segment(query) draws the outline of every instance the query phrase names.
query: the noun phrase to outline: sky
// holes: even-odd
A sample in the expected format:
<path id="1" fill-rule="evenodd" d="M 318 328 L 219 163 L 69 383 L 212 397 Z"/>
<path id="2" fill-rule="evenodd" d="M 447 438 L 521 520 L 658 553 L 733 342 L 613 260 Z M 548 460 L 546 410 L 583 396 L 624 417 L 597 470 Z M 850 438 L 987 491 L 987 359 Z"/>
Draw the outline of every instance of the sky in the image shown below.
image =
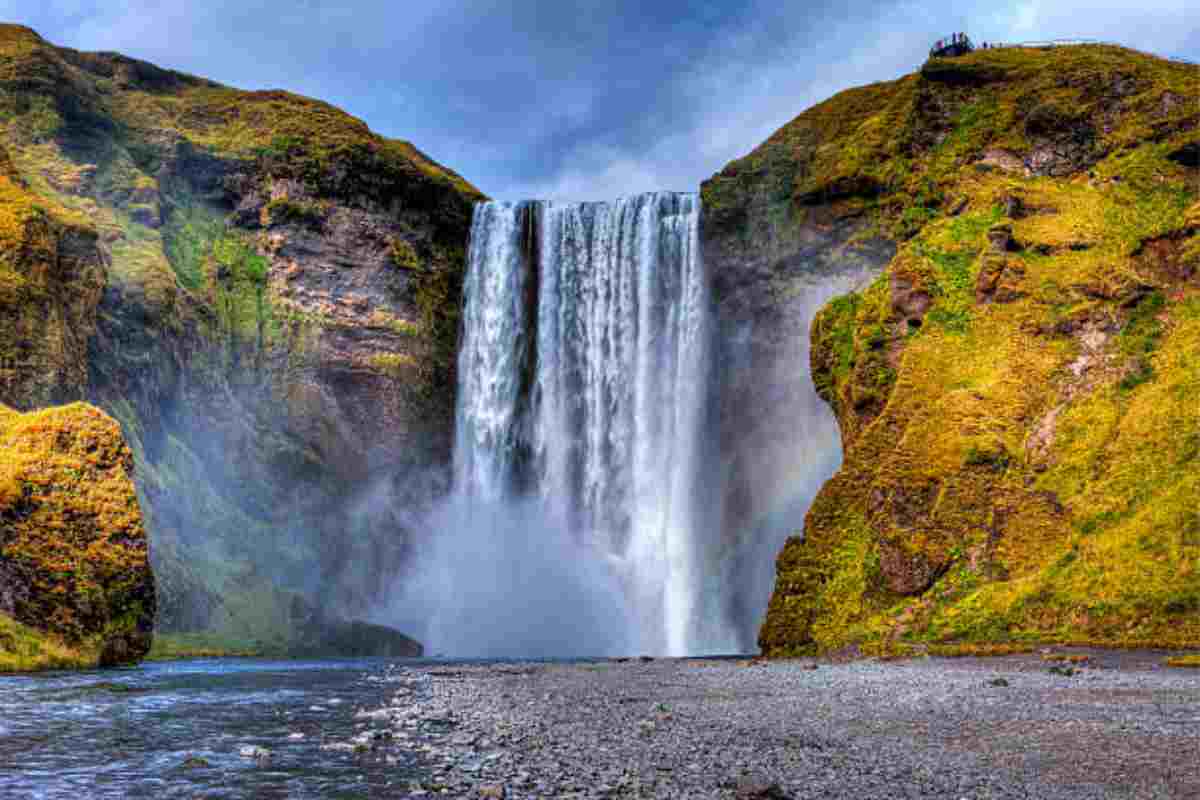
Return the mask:
<path id="1" fill-rule="evenodd" d="M 675 0 L 515 0 L 505 3 L 488 0 L 369 0 L 265 2 L 261 0 L 104 0 L 0 0 L 0 19 L 29 25 L 55 44 L 91 51 L 114 51 L 246 89 L 280 88 L 331 102 L 363 120 L 384 136 L 407 139 L 496 199 L 592 200 L 657 189 L 691 191 L 730 161 L 745 154 L 801 111 L 844 88 L 898 77 L 919 68 L 933 39 L 966 30 L 976 41 L 1011 42 L 1063 38 L 1095 38 L 1200 61 L 1200 9 L 1195 0 L 1031 0 L 1019 3 L 857 0 L 802 2 Z"/>

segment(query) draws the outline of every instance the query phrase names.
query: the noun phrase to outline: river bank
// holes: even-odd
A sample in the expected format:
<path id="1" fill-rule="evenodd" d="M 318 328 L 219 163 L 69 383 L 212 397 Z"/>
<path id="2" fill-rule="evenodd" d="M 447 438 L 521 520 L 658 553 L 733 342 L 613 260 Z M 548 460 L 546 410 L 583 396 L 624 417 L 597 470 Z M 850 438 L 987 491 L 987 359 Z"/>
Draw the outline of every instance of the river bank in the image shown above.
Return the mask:
<path id="1" fill-rule="evenodd" d="M 469 666 L 405 671 L 395 703 L 374 713 L 375 722 L 402 730 L 421 719 L 440 719 L 447 730 L 426 752 L 435 776 L 423 789 L 458 796 L 518 797 L 965 798 L 1200 798 L 1200 673 L 1164 667 L 1161 653 L 1073 651 L 1074 661 L 1047 661 L 1039 654 L 1006 657 L 849 663 L 712 661 L 635 661 L 564 665 Z M 410 702 L 416 686 L 428 686 L 420 703 Z"/>

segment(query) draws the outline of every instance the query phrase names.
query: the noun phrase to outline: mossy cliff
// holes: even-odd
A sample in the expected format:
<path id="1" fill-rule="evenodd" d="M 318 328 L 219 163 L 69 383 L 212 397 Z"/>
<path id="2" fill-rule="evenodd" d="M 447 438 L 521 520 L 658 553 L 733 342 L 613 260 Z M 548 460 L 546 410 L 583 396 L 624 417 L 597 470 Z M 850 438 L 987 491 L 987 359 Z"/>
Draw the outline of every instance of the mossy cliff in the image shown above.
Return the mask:
<path id="1" fill-rule="evenodd" d="M 25 414 L 0 405 L 0 671 L 60 667 L 106 666 L 136 662 L 149 651 L 156 602 L 154 582 L 148 559 L 148 543 L 132 479 L 133 458 L 115 421 L 90 405 L 76 404 Z"/>
<path id="2" fill-rule="evenodd" d="M 377 136 L 361 122 L 326 104 L 280 91 L 241 91 L 113 54 L 84 53 L 53 46 L 25 27 L 0 26 L 0 305 L 0 400 L 22 410 L 87 398 L 118 418 L 133 449 L 160 584 L 160 627 L 173 631 L 216 631 L 233 638 L 285 646 L 297 629 L 320 624 L 323 613 L 352 615 L 366 608 L 409 546 L 401 517 L 430 492 L 406 489 L 415 473 L 435 482 L 450 449 L 458 307 L 474 188 L 406 143 Z"/>
<path id="3" fill-rule="evenodd" d="M 734 233 L 748 225 L 746 197 L 768 185 L 777 196 L 781 226 L 852 230 L 847 242 L 887 239 L 895 251 L 875 282 L 827 304 L 812 326 L 812 370 L 817 389 L 838 415 L 845 463 L 817 495 L 804 526 L 778 557 L 776 586 L 759 640 L 766 654 L 785 655 L 856 647 L 865 652 L 906 652 L 982 643 L 1037 641 L 1180 645 L 1200 643 L 1200 249 L 1200 69 L 1115 47 L 985 50 L 959 59 L 929 61 L 918 74 L 841 94 L 801 115 L 752 155 L 707 183 L 703 194 L 715 225 Z M 713 251 L 736 236 L 718 233 Z"/>

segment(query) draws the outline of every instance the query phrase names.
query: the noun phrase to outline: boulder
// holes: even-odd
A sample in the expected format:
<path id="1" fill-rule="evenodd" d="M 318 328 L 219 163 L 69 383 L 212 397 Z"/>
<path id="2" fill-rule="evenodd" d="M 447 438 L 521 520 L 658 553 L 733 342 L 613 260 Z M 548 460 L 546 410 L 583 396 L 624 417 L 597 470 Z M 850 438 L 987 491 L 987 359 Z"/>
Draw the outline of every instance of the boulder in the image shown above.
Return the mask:
<path id="1" fill-rule="evenodd" d="M 148 559 L 148 542 L 133 481 L 133 458 L 115 421 L 94 407 L 78 404 L 22 414 L 0 405 L 0 579 L 0 614 L 45 636 L 75 654 L 79 666 L 111 666 L 134 663 L 149 652 L 156 604 L 155 586 Z M 29 662 L 24 668 L 40 666 Z"/>

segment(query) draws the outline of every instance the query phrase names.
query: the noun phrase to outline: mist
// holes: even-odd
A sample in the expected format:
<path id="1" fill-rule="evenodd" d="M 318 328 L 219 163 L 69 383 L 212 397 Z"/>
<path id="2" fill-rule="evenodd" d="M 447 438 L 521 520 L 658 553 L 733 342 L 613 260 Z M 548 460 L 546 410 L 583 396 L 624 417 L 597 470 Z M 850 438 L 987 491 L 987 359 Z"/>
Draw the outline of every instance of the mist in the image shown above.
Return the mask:
<path id="1" fill-rule="evenodd" d="M 737 627 L 740 645 L 745 652 L 757 652 L 757 636 L 775 584 L 775 560 L 789 536 L 802 535 L 807 510 L 824 483 L 837 471 L 843 458 L 838 423 L 828 404 L 817 395 L 810 368 L 810 330 L 814 317 L 831 298 L 865 287 L 875 273 L 856 269 L 806 280 L 789 302 L 790 330 L 778 359 L 768 364 L 754 364 L 749 352 L 754 323 L 744 323 L 738 330 L 724 332 L 729 338 L 725 345 L 728 360 L 748 364 L 754 380 L 766 386 L 787 387 L 789 391 L 772 396 L 772 419 L 781 423 L 763 425 L 760 419 L 748 419 L 745 429 L 737 428 L 725 433 L 739 452 L 736 475 L 727 473 L 731 468 L 727 463 L 720 479 L 723 493 L 732 481 L 754 488 L 748 511 L 740 526 L 725 533 L 733 542 L 723 578 L 733 587 L 731 614 Z"/>
<path id="2" fill-rule="evenodd" d="M 461 657 L 518 658 L 614 656 L 632 653 L 632 618 L 614 565 L 599 549 L 578 538 L 537 498 L 491 504 L 459 495 L 447 498 L 426 519 L 426 535 L 397 583 L 398 587 L 374 616 L 382 622 L 399 628 L 424 643 L 427 654 Z"/>

